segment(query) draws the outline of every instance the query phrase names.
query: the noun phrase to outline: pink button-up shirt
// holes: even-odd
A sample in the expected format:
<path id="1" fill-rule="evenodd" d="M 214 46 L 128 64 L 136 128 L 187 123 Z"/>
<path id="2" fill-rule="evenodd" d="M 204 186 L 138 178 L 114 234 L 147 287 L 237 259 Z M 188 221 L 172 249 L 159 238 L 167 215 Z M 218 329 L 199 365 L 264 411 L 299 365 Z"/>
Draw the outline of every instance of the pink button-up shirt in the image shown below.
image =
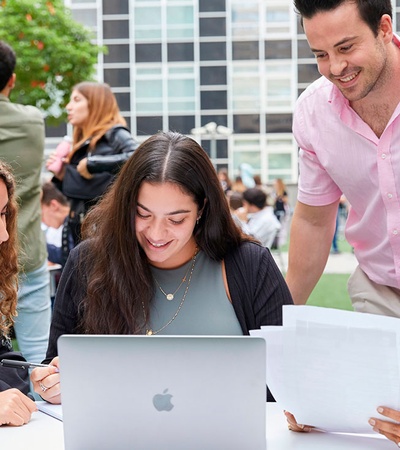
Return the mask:
<path id="1" fill-rule="evenodd" d="M 382 135 L 379 139 L 368 125 L 357 115 L 337 88 L 327 78 L 322 77 L 316 81 L 300 96 L 295 109 L 293 128 L 294 135 L 300 148 L 300 171 L 298 200 L 306 204 L 314 206 L 328 205 L 339 199 L 343 193 L 351 205 L 345 232 L 348 242 L 354 247 L 354 251 L 360 266 L 370 279 L 380 284 L 400 288 L 400 103 L 396 108 Z M 400 41 L 396 36 L 395 42 L 400 48 Z"/>

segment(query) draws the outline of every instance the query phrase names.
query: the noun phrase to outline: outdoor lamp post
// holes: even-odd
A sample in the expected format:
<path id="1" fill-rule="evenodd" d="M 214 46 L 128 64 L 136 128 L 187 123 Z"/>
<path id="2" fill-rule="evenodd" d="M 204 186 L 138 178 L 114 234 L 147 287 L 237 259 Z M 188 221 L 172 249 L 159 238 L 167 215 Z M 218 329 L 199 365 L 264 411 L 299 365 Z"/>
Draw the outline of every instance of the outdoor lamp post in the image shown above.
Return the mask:
<path id="1" fill-rule="evenodd" d="M 210 122 L 201 127 L 191 129 L 191 135 L 210 135 L 210 154 L 211 160 L 215 160 L 217 156 L 217 147 L 216 138 L 218 134 L 228 136 L 234 132 L 230 128 L 220 125 L 218 125 L 214 122 Z"/>

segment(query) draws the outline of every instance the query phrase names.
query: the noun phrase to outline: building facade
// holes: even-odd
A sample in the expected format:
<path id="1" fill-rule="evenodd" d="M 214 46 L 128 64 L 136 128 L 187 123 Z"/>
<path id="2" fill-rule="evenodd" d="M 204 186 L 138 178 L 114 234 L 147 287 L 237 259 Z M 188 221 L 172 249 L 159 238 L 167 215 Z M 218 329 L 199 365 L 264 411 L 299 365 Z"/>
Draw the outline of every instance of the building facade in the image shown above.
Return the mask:
<path id="1" fill-rule="evenodd" d="M 289 183 L 296 183 L 298 175 L 297 147 L 291 132 L 292 116 L 295 101 L 302 90 L 319 76 L 314 57 L 309 48 L 291 0 L 65 0 L 66 5 L 70 7 L 74 18 L 93 29 L 98 44 L 107 46 L 109 53 L 98 56 L 97 79 L 110 84 L 132 132 L 141 141 L 159 130 L 175 130 L 191 136 L 193 130 L 212 124 L 202 133 L 193 135 L 212 157 L 216 168 L 227 167 L 232 178 L 236 176 L 241 163 L 249 163 L 266 184 L 279 176 Z M 395 0 L 395 23 L 400 21 L 400 0 Z M 224 126 L 221 133 L 214 131 L 213 124 Z"/>

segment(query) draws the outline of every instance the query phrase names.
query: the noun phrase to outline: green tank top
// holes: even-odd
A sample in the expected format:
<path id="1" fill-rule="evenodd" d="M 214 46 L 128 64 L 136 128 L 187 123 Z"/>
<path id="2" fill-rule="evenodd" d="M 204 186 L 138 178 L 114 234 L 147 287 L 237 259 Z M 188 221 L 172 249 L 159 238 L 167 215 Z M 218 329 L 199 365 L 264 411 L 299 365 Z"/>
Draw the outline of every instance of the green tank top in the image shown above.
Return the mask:
<path id="1" fill-rule="evenodd" d="M 152 267 L 152 273 L 155 280 L 155 295 L 150 311 L 150 327 L 154 334 L 175 335 L 243 335 L 242 331 L 232 305 L 226 294 L 223 279 L 221 262 L 212 261 L 204 252 L 200 251 L 197 255 L 188 290 L 184 302 L 180 305 L 189 281 L 192 264 L 192 260 L 177 269 L 165 270 Z M 170 293 L 174 293 L 174 299 L 170 301 L 165 296 Z M 179 285 L 186 274 L 186 281 Z"/>

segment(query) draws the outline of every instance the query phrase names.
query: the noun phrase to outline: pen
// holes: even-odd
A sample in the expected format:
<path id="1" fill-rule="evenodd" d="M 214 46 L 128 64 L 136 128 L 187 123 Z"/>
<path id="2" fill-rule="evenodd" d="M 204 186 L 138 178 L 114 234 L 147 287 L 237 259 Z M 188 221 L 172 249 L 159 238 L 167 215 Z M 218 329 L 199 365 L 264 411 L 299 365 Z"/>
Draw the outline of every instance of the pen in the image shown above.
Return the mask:
<path id="1" fill-rule="evenodd" d="M 50 365 L 29 362 L 23 361 L 4 359 L 3 358 L 0 362 L 1 365 L 5 367 L 20 369 L 25 369 L 39 367 L 50 367 Z"/>

